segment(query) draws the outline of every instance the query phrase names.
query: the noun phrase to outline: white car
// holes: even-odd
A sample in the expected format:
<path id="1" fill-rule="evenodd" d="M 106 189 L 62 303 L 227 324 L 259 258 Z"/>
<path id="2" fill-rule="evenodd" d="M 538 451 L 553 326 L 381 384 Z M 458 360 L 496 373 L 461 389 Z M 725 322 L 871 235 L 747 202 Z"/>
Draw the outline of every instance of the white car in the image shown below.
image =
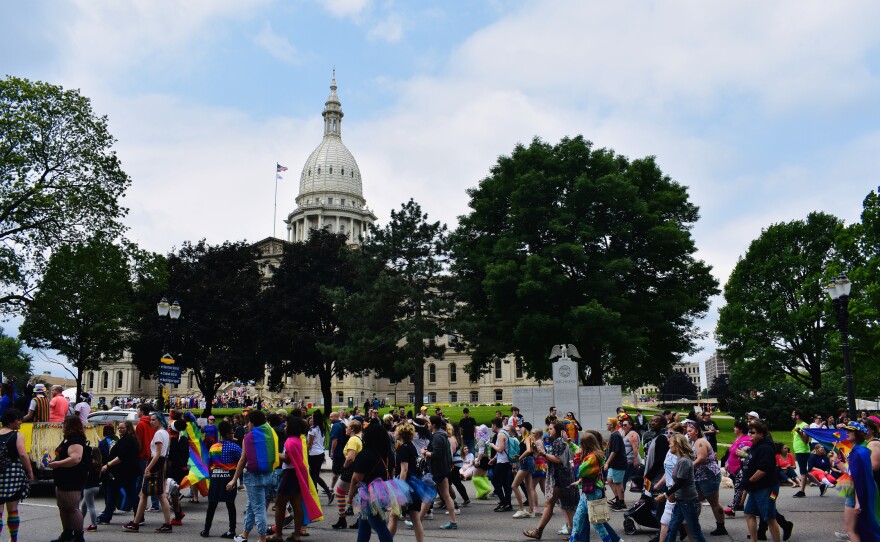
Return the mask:
<path id="1" fill-rule="evenodd" d="M 119 410 L 97 411 L 88 415 L 88 422 L 93 425 L 102 425 L 110 423 L 119 423 L 128 420 L 136 425 L 141 417 L 137 409 L 126 409 L 124 410 Z"/>

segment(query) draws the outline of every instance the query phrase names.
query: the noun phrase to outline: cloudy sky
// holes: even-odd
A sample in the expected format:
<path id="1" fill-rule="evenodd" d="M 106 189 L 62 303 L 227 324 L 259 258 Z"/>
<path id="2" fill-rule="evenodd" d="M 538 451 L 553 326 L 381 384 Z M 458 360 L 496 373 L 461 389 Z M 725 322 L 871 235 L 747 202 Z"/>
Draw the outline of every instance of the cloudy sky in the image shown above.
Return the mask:
<path id="1" fill-rule="evenodd" d="M 664 172 L 687 187 L 703 218 L 692 229 L 700 252 L 722 284 L 751 241 L 769 224 L 805 217 L 812 210 L 826 211 L 851 222 L 858 219 L 862 198 L 879 184 L 880 156 L 880 33 L 876 32 L 880 4 L 869 2 L 655 2 L 469 1 L 417 2 L 357 0 L 252 1 L 224 0 L 137 1 L 99 0 L 55 1 L 5 2 L 0 7 L 0 72 L 82 89 L 98 113 L 107 115 L 123 166 L 134 182 L 126 198 L 130 236 L 146 249 L 165 252 L 185 240 L 261 239 L 272 234 L 275 162 L 290 168 L 278 187 L 278 233 L 285 232 L 280 219 L 293 208 L 302 164 L 322 136 L 321 112 L 334 66 L 345 117 L 342 137 L 360 164 L 367 202 L 383 222 L 403 201 L 414 197 L 432 217 L 454 225 L 467 208 L 466 188 L 477 185 L 498 157 L 536 136 L 550 142 L 578 134 L 632 158 L 654 154 Z M 704 360 L 715 349 L 711 332 L 694 360 Z M 720 298 L 701 326 L 713 330 Z M 15 321 L 3 324 L 14 334 Z"/>

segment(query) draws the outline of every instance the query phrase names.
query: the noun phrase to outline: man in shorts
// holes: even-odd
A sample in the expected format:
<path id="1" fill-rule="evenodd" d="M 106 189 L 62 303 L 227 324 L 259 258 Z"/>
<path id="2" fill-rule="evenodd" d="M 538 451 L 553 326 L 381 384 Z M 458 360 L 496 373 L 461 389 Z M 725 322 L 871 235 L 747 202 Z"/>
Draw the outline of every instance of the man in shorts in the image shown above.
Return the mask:
<path id="1" fill-rule="evenodd" d="M 345 458 L 343 454 L 343 449 L 348 439 L 345 433 L 345 424 L 342 420 L 339 412 L 331 412 L 329 416 L 331 424 L 330 433 L 330 457 L 332 464 L 332 471 L 333 475 L 330 487 L 334 488 L 342 471 L 343 465 Z M 335 498 L 335 493 L 331 493 L 328 497 L 328 504 L 332 504 Z"/>
<path id="2" fill-rule="evenodd" d="M 800 410 L 796 409 L 792 411 L 791 417 L 795 425 L 792 430 L 792 441 L 791 450 L 795 455 L 798 465 L 801 477 L 800 484 L 800 490 L 792 496 L 796 498 L 801 498 L 805 497 L 805 489 L 808 478 L 808 463 L 811 451 L 810 446 L 810 439 L 802 429 L 808 428 L 808 424 L 802 419 L 802 414 Z"/>
<path id="3" fill-rule="evenodd" d="M 604 467 L 607 473 L 607 479 L 609 487 L 614 496 L 609 502 L 611 509 L 619 511 L 626 509 L 623 485 L 627 467 L 627 460 L 623 433 L 619 426 L 617 417 L 608 418 L 607 428 L 610 432 L 608 454 Z"/>
<path id="4" fill-rule="evenodd" d="M 749 459 L 743 482 L 743 489 L 749 492 L 745 505 L 744 511 L 750 535 L 750 540 L 758 540 L 758 518 L 766 522 L 773 542 L 781 542 L 780 526 L 777 521 L 776 502 L 779 490 L 779 484 L 776 472 L 775 451 L 772 445 L 766 438 L 768 433 L 767 427 L 763 422 L 755 421 L 749 424 L 749 435 L 752 445 L 749 451 Z"/>

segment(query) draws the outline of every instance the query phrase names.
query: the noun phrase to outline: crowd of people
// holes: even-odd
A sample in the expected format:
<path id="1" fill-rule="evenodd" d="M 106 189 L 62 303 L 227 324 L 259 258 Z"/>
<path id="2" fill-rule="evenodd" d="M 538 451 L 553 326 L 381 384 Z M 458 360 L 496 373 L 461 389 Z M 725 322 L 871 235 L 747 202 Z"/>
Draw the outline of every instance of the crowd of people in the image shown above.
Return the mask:
<path id="1" fill-rule="evenodd" d="M 789 484 L 800 498 L 814 485 L 821 496 L 832 486 L 844 495 L 842 540 L 880 540 L 880 525 L 874 512 L 880 469 L 880 419 L 863 412 L 858 419 L 815 416 L 811 425 L 794 409 L 791 441 L 775 441 L 756 411 L 734 424 L 733 444 L 719 456 L 718 429 L 709 411 L 646 415 L 620 410 L 608 420 L 604 432 L 582 427 L 572 411 L 562 416 L 552 407 L 542 423 L 525 419 L 515 406 L 507 415 L 498 410 L 489 425 L 478 424 L 466 407 L 460 420 L 452 424 L 438 407 L 431 416 L 425 406 L 416 414 L 399 408 L 382 415 L 374 404 L 331 412 L 326 420 L 321 410 L 247 410 L 218 421 L 212 415 L 201 421 L 183 408 L 159 413 L 148 403 L 139 403 L 139 419 L 101 427 L 101 441 L 91 444 L 84 435 L 90 406 L 88 395 L 72 405 L 57 391 L 40 386 L 23 411 L 0 400 L 0 528 L 5 525 L 13 541 L 18 539 L 18 503 L 27 496 L 34 474 L 19 428 L 25 420 L 60 423 L 62 440 L 43 466 L 53 471 L 62 534 L 53 542 L 81 542 L 85 533 L 111 525 L 117 515 L 124 531 L 139 532 L 150 509 L 162 515 L 155 532 L 170 533 L 185 521 L 184 496 L 195 502 L 206 497 L 208 508 L 200 536 L 211 537 L 217 506 L 224 503 L 229 518 L 219 537 L 244 541 L 255 535 L 260 542 L 300 541 L 309 534 L 308 525 L 331 514 L 321 506 L 335 505 L 334 529 L 357 529 L 359 542 L 375 533 L 381 542 L 390 541 L 400 528 L 412 529 L 417 542 L 425 540 L 425 522 L 440 513 L 448 517 L 438 528 L 457 531 L 459 514 L 474 500 L 498 499 L 493 512 L 537 521 L 521 535 L 540 541 L 557 510 L 563 523 L 557 533 L 575 541 L 588 541 L 593 530 L 603 542 L 617 542 L 621 538 L 609 521 L 613 511 L 631 514 L 636 507 L 648 506 L 658 532 L 654 539 L 668 542 L 686 536 L 695 541 L 727 534 L 726 521 L 743 512 L 751 540 L 789 540 L 795 527 L 776 507 L 781 484 Z M 729 476 L 735 492 L 728 507 L 719 502 L 722 477 Z M 235 498 L 242 489 L 248 497 L 240 517 Z M 704 533 L 699 517 L 710 513 L 714 527 Z M 329 456 L 331 473 L 322 477 L 322 465 Z M 627 505 L 627 494 L 635 492 L 639 497 Z M 830 434 L 847 437 L 829 442 Z M 95 505 L 103 489 L 103 506 Z"/>

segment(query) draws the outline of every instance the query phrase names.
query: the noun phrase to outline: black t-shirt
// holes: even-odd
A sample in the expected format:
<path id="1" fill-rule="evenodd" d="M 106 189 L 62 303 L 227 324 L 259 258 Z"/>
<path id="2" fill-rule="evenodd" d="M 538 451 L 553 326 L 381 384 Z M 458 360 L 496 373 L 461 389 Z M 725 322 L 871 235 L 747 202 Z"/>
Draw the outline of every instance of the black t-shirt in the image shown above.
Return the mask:
<path id="1" fill-rule="evenodd" d="M 88 472 L 87 468 L 82 468 L 80 464 L 86 467 L 92 458 L 88 458 L 87 462 L 74 465 L 53 469 L 54 484 L 59 490 L 68 491 L 82 490 L 84 488 Z M 83 453 L 85 453 L 86 440 L 84 436 L 75 434 L 62 442 L 56 449 L 56 461 L 67 459 L 69 456 L 69 448 L 74 445 L 78 445 L 83 446 Z"/>
<path id="2" fill-rule="evenodd" d="M 401 468 L 404 463 L 408 464 L 408 476 L 416 475 L 416 465 L 418 456 L 418 452 L 413 444 L 411 442 L 405 443 L 398 447 L 396 454 L 396 473 L 399 477 L 401 470 Z"/>
<path id="3" fill-rule="evenodd" d="M 362 482 L 366 485 L 376 479 L 387 479 L 387 473 L 393 472 L 394 466 L 390 459 L 386 459 L 387 465 L 387 472 L 386 469 L 386 463 L 384 463 L 375 450 L 364 448 L 361 452 L 356 455 L 353 464 L 353 472 L 363 474 Z"/>
<path id="4" fill-rule="evenodd" d="M 615 456 L 608 466 L 611 468 L 618 470 L 625 470 L 627 466 L 627 462 L 625 446 L 623 438 L 617 430 L 611 433 L 609 440 L 609 456 L 612 452 L 616 452 Z"/>
<path id="5" fill-rule="evenodd" d="M 116 479 L 123 482 L 135 480 L 138 476 L 140 468 L 138 445 L 136 438 L 132 436 L 127 436 L 120 439 L 110 450 L 110 461 L 119 457 L 120 463 L 109 468 L 111 473 Z"/>
<path id="6" fill-rule="evenodd" d="M 760 480 L 749 484 L 748 489 L 760 489 L 771 488 L 779 484 L 776 474 L 775 451 L 772 444 L 765 437 L 749 448 L 749 458 L 744 480 L 748 480 L 759 470 L 764 471 L 765 475 Z"/>
<path id="7" fill-rule="evenodd" d="M 712 420 L 708 421 L 701 421 L 701 427 L 704 433 L 704 436 L 710 444 L 717 453 L 717 434 L 713 432 L 714 433 L 705 433 L 706 430 L 713 431 L 717 430 L 717 427 Z"/>
<path id="8" fill-rule="evenodd" d="M 466 440 L 473 440 L 475 437 L 476 420 L 469 416 L 469 417 L 460 419 L 459 425 L 461 432 L 462 438 Z"/>

